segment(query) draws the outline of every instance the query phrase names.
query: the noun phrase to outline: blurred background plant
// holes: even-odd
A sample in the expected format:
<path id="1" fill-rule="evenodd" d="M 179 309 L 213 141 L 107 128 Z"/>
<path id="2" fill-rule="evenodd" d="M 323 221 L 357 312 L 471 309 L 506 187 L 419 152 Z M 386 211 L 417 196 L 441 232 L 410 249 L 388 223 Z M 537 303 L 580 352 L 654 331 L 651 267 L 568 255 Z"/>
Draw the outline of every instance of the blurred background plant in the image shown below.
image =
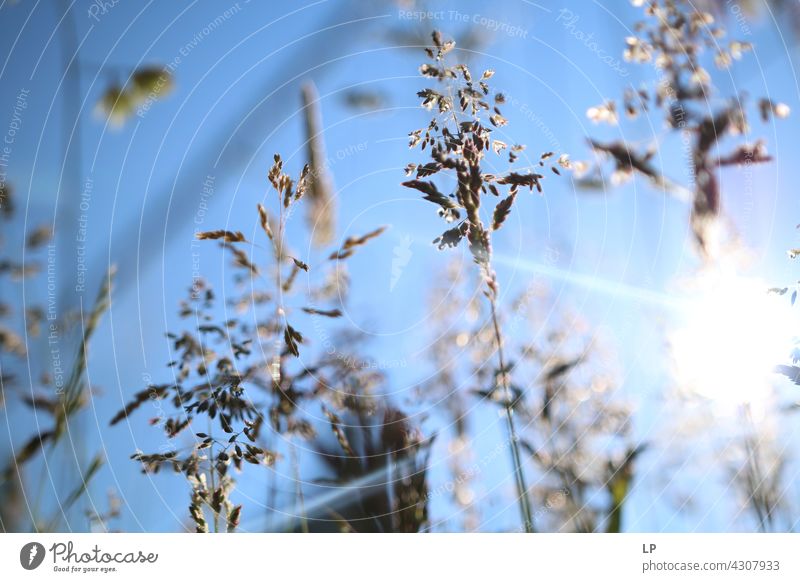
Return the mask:
<path id="1" fill-rule="evenodd" d="M 634 461 L 645 445 L 635 443 L 630 430 L 631 404 L 615 390 L 615 357 L 602 347 L 602 334 L 552 300 L 544 284 L 533 284 L 522 294 L 509 303 L 500 324 L 508 336 L 507 356 L 518 382 L 512 383 L 521 449 L 535 508 L 532 516 L 538 531 L 621 531 L 623 509 L 634 474 Z M 480 531 L 481 525 L 480 508 L 486 494 L 476 487 L 488 459 L 477 457 L 469 428 L 477 407 L 503 408 L 502 398 L 483 387 L 492 385 L 492 358 L 497 346 L 486 309 L 481 307 L 480 284 L 464 264 L 455 260 L 432 294 L 430 318 L 432 324 L 431 379 L 419 392 L 448 411 L 451 433 L 448 448 L 453 484 L 448 491 L 464 525 L 440 524 L 457 530 Z"/>
<path id="2" fill-rule="evenodd" d="M 630 121 L 641 118 L 650 123 L 649 109 L 653 106 L 661 110 L 665 120 L 663 134 L 656 134 L 646 143 L 589 140 L 590 145 L 603 161 L 609 159 L 615 167 L 609 183 L 618 184 L 638 174 L 648 179 L 651 184 L 666 195 L 674 196 L 692 203 L 690 224 L 701 253 L 710 260 L 718 260 L 736 244 L 735 231 L 725 236 L 722 214 L 721 170 L 731 167 L 747 170 L 753 165 L 773 161 L 762 138 L 752 141 L 747 112 L 749 94 L 743 90 L 727 98 L 722 96 L 709 73 L 710 66 L 726 71 L 753 49 L 752 42 L 726 38 L 725 28 L 715 22 L 714 14 L 696 9 L 682 0 L 643 2 L 645 18 L 634 26 L 635 34 L 626 38 L 625 61 L 653 68 L 652 80 L 638 87 L 626 86 L 621 105 L 612 99 L 589 109 L 586 114 L 593 122 L 617 125 L 622 114 Z M 666 133 L 681 135 L 682 162 L 685 166 L 685 185 L 665 176 L 662 170 Z M 788 117 L 790 109 L 787 105 L 763 97 L 756 103 L 762 122 Z M 586 170 L 591 177 L 581 182 L 586 185 L 607 183 L 599 164 Z M 739 140 L 740 144 L 724 152 L 720 145 L 729 137 Z"/>
<path id="3" fill-rule="evenodd" d="M 3 233 L 11 240 L 2 240 L 6 253 L 0 261 L 0 275 L 8 290 L 0 307 L 0 404 L 5 406 L 9 398 L 31 409 L 37 418 L 37 429 L 25 438 L 4 465 L 2 472 L 2 495 L 4 500 L 0 513 L 0 526 L 6 531 L 34 530 L 41 531 L 59 531 L 68 524 L 76 504 L 85 494 L 92 480 L 104 464 L 104 457 L 99 451 L 86 458 L 88 448 L 79 425 L 72 421 L 90 406 L 94 389 L 86 373 L 87 352 L 91 338 L 109 304 L 114 270 L 110 271 L 88 313 L 67 313 L 60 317 L 55 306 L 52 227 L 46 224 L 35 228 L 26 238 L 13 224 L 15 216 L 11 186 L 5 183 L 2 195 L 2 219 L 6 224 Z M 26 283 L 47 291 L 39 296 L 43 303 L 31 305 L 20 299 Z M 71 328 L 80 330 L 79 342 L 72 355 L 73 345 L 65 341 Z M 57 504 L 48 503 L 51 494 Z M 46 491 L 48 481 L 52 490 Z"/>

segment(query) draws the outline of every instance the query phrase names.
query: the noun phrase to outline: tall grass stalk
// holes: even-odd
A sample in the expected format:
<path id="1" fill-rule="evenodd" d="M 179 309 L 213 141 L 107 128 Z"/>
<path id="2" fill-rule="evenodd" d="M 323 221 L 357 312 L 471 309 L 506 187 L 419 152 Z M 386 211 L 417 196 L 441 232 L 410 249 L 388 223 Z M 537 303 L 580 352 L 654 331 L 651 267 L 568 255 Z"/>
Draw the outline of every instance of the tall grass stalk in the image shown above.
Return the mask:
<path id="1" fill-rule="evenodd" d="M 424 193 L 424 199 L 438 206 L 438 214 L 449 223 L 458 223 L 433 241 L 440 249 L 457 246 L 466 239 L 470 253 L 480 272 L 484 287 L 483 293 L 490 305 L 499 368 L 495 375 L 491 393 L 502 395 L 518 498 L 524 531 L 532 532 L 534 528 L 528 491 L 525 482 L 518 435 L 514 421 L 514 408 L 517 402 L 510 385 L 510 373 L 503 349 L 503 339 L 498 314 L 499 283 L 492 265 L 492 234 L 501 227 L 509 215 L 521 187 L 542 192 L 541 180 L 545 176 L 528 170 L 524 173 L 509 171 L 500 175 L 483 172 L 482 163 L 490 152 L 497 156 L 508 155 L 508 165 L 515 163 L 525 146 L 508 144 L 493 137 L 493 129 L 508 125 L 499 108 L 506 100 L 501 92 L 491 96 L 488 81 L 495 73 L 487 69 L 480 77 L 474 79 L 466 64 L 447 65 L 444 58 L 456 46 L 453 40 L 445 41 L 437 30 L 433 34 L 433 46 L 425 50 L 432 62 L 421 64 L 421 76 L 437 80 L 444 88 L 444 92 L 428 87 L 418 93 L 423 107 L 436 112 L 428 126 L 410 133 L 410 147 L 421 145 L 423 151 L 429 146 L 430 161 L 421 165 L 408 164 L 406 174 L 416 176 L 402 185 Z M 456 187 L 452 194 L 443 193 L 434 182 L 422 179 L 440 173 L 455 177 Z M 489 200 L 490 223 L 485 226 L 481 208 L 484 197 Z M 554 152 L 546 152 L 537 160 L 539 170 Z M 557 163 L 563 168 L 570 168 L 567 156 L 561 156 Z M 554 164 L 552 170 L 556 175 L 561 172 Z"/>

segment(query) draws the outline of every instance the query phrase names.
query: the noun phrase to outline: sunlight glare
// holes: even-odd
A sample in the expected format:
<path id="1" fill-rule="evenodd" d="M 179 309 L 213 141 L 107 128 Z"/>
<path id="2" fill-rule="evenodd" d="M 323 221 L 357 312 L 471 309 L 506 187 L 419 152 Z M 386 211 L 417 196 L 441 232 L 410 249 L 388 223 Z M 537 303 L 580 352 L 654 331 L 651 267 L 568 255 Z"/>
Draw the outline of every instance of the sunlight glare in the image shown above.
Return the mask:
<path id="1" fill-rule="evenodd" d="M 745 404 L 761 404 L 769 397 L 770 377 L 774 366 L 785 361 L 793 344 L 797 321 L 788 297 L 767 293 L 768 286 L 759 280 L 740 277 L 734 274 L 720 271 L 699 276 L 694 294 L 681 307 L 681 327 L 671 335 L 670 342 L 676 369 L 676 376 L 681 387 L 693 393 L 714 401 L 725 408 L 737 407 Z"/>

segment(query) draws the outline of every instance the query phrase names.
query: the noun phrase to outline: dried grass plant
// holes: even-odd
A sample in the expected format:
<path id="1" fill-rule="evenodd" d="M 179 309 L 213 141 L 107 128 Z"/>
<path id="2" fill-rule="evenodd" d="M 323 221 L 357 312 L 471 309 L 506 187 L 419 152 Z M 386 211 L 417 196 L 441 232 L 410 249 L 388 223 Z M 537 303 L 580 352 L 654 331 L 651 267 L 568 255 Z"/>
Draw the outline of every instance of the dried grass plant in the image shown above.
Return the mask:
<path id="1" fill-rule="evenodd" d="M 500 175 L 485 172 L 481 167 L 486 155 L 508 155 L 509 164 L 516 162 L 524 146 L 508 144 L 493 137 L 493 127 L 502 127 L 508 124 L 499 107 L 505 101 L 501 92 L 491 96 L 488 82 L 495 72 L 487 70 L 475 79 L 465 64 L 448 64 L 447 57 L 455 47 L 455 41 L 445 39 L 436 31 L 432 34 L 433 46 L 425 51 L 431 61 L 420 66 L 421 76 L 438 81 L 441 88 L 426 88 L 418 92 L 424 107 L 436 114 L 428 126 L 410 133 L 410 147 L 428 148 L 430 161 L 423 164 L 408 164 L 406 173 L 415 177 L 402 185 L 420 191 L 425 199 L 437 206 L 439 215 L 447 222 L 456 224 L 433 241 L 441 249 L 458 246 L 464 239 L 483 280 L 485 297 L 490 307 L 490 317 L 495 339 L 497 366 L 491 391 L 500 393 L 504 408 L 521 516 L 525 531 L 533 532 L 532 512 L 522 464 L 514 418 L 515 397 L 510 387 L 512 371 L 506 359 L 503 336 L 499 323 L 498 310 L 499 283 L 492 265 L 492 236 L 503 224 L 512 210 L 520 189 L 535 190 L 541 194 L 544 175 L 529 170 L 525 172 L 509 171 Z M 433 181 L 424 179 L 442 173 L 455 181 L 454 193 L 446 194 Z M 559 167 L 570 168 L 568 158 L 563 154 L 551 168 L 554 173 L 560 173 Z M 544 152 L 540 159 L 540 168 L 553 157 L 553 152 Z"/>
<path id="2" fill-rule="evenodd" d="M 371 367 L 361 365 L 366 357 L 338 349 L 317 351 L 297 320 L 309 322 L 310 318 L 334 320 L 342 316 L 349 281 L 345 261 L 383 231 L 383 227 L 359 236 L 349 236 L 318 265 L 309 265 L 290 248 L 285 229 L 293 210 L 309 197 L 314 180 L 310 164 L 305 166 L 296 181 L 284 172 L 282 159 L 277 154 L 267 176 L 273 192 L 265 205 L 259 204 L 255 216 L 260 242 L 250 242 L 241 231 L 217 230 L 198 233 L 197 239 L 215 241 L 230 254 L 239 291 L 226 299 L 238 316 L 224 321 L 214 321 L 215 293 L 204 283 L 195 284 L 180 313 L 191 325 L 188 331 L 170 335 L 177 357 L 172 363 L 174 382 L 145 387 L 112 420 L 112 425 L 122 421 L 149 399 L 168 400 L 176 412 L 158 422 L 170 440 L 175 439 L 186 429 L 195 432 L 188 444 L 162 453 L 132 455 L 151 474 L 165 466 L 183 475 L 192 487 L 189 511 L 195 531 L 235 531 L 242 517 L 243 507 L 232 500 L 237 474 L 250 465 L 256 470 L 268 469 L 288 454 L 296 484 L 298 523 L 283 524 L 282 529 L 309 531 L 323 529 L 330 523 L 345 531 L 418 531 L 426 519 L 426 442 L 401 412 L 384 401 L 379 392 L 385 376 Z M 359 483 L 366 475 L 375 478 L 340 502 L 346 509 L 326 503 L 319 509 L 323 517 L 312 519 L 304 509 L 317 503 L 306 499 L 295 448 L 300 443 L 308 443 L 346 492 L 348 483 Z M 332 445 L 319 435 L 320 418 L 324 418 L 335 441 Z M 357 337 L 340 342 L 357 350 Z M 307 289 L 298 291 L 301 274 Z"/>

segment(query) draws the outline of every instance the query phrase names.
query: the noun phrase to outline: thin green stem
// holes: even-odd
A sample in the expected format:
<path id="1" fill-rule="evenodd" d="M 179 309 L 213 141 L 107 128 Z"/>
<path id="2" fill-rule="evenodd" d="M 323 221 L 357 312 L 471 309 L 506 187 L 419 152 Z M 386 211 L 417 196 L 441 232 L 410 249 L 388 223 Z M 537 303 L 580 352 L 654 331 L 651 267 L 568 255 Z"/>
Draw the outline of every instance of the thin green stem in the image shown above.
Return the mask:
<path id="1" fill-rule="evenodd" d="M 519 441 L 514 421 L 513 403 L 512 394 L 508 380 L 505 358 L 503 348 L 503 340 L 497 316 L 495 297 L 489 296 L 491 315 L 497 349 L 500 372 L 499 373 L 500 383 L 503 389 L 505 405 L 505 414 L 514 469 L 518 501 L 524 528 L 526 533 L 533 533 L 534 529 L 530 501 L 523 471 L 519 446 Z"/>
<path id="2" fill-rule="evenodd" d="M 498 348 L 498 356 L 500 372 L 499 378 L 504 393 L 506 420 L 514 470 L 518 501 L 525 533 L 534 533 L 534 528 L 530 502 L 527 487 L 525 481 L 514 418 L 512 394 L 509 384 L 503 347 L 503 339 L 498 320 L 496 305 L 496 289 L 489 288 L 487 295 L 490 303 L 491 315 L 495 338 Z M 452 83 L 446 83 L 446 87 L 450 104 L 450 113 L 454 126 L 454 131 L 461 139 L 462 133 L 458 117 Z M 486 269 L 487 274 L 491 272 L 490 259 L 487 258 L 482 266 Z"/>
<path id="3" fill-rule="evenodd" d="M 293 473 L 296 484 L 296 491 L 299 507 L 301 530 L 304 533 L 309 533 L 308 520 L 306 513 L 302 485 L 300 478 L 299 459 L 298 457 L 295 443 L 293 441 L 289 443 L 292 462 Z"/>
<path id="4" fill-rule="evenodd" d="M 214 455 L 213 454 L 213 449 L 214 443 L 212 442 L 209 448 L 209 457 L 210 461 L 209 474 L 209 479 L 211 488 L 212 498 L 213 498 L 216 488 L 215 468 L 213 462 Z M 214 533 L 219 533 L 219 513 L 210 502 L 209 505 L 213 515 L 213 521 Z M 212 428 L 211 418 L 209 416 L 208 421 L 208 428 L 209 434 L 211 434 Z"/>

